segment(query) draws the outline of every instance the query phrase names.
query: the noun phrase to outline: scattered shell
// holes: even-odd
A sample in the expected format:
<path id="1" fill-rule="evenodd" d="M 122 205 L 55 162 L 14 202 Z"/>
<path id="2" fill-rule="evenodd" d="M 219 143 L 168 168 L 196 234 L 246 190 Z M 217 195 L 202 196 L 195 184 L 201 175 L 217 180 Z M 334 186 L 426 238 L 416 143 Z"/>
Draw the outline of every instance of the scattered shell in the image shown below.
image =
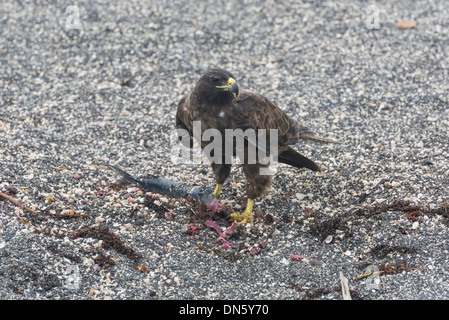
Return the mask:
<path id="1" fill-rule="evenodd" d="M 81 188 L 79 188 L 75 190 L 74 193 L 77 194 L 84 194 L 85 192 L 85 190 Z"/>
<path id="2" fill-rule="evenodd" d="M 408 21 L 400 21 L 396 24 L 398 28 L 403 29 L 409 29 L 416 28 L 417 25 L 416 22 Z"/>
<path id="3" fill-rule="evenodd" d="M 284 257 L 283 257 L 280 262 L 285 265 L 289 265 L 289 260 L 288 260 Z"/>
<path id="4" fill-rule="evenodd" d="M 298 200 L 302 200 L 307 196 L 305 194 L 297 193 L 295 195 Z"/>

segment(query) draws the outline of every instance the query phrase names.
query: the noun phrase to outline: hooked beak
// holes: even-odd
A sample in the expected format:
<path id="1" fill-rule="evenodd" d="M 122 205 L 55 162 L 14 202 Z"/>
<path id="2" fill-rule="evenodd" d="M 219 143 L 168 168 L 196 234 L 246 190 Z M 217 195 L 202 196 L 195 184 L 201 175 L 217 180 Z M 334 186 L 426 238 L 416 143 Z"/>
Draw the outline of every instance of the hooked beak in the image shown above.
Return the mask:
<path id="1" fill-rule="evenodd" d="M 228 80 L 226 85 L 218 86 L 216 86 L 216 88 L 220 88 L 224 90 L 225 91 L 229 91 L 235 94 L 237 98 L 239 91 L 239 89 L 236 81 L 231 76 Z"/>
<path id="2" fill-rule="evenodd" d="M 238 96 L 239 92 L 239 88 L 236 82 L 234 82 L 229 90 L 230 91 L 234 93 L 236 97 Z"/>

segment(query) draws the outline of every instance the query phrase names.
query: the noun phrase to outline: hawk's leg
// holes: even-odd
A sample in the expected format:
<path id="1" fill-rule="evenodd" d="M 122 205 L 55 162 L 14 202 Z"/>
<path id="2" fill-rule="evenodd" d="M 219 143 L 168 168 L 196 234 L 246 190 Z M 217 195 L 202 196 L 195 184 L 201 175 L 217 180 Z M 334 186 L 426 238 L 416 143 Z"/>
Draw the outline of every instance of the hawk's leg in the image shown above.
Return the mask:
<path id="1" fill-rule="evenodd" d="M 218 199 L 220 198 L 220 194 L 224 183 L 229 176 L 231 169 L 232 164 L 218 164 L 212 163 L 211 165 L 215 176 L 216 182 L 217 184 L 213 193 L 214 197 Z"/>
<path id="2" fill-rule="evenodd" d="M 213 194 L 217 200 L 218 199 L 220 198 L 220 195 L 222 188 L 223 185 L 221 184 L 217 184 L 213 193 Z"/>
<path id="3" fill-rule="evenodd" d="M 253 226 L 253 213 L 252 215 L 254 200 L 263 195 L 271 186 L 271 175 L 265 174 L 268 172 L 260 169 L 266 169 L 269 165 L 264 165 L 257 163 L 255 164 L 243 164 L 242 166 L 246 179 L 246 185 L 247 193 L 248 197 L 247 204 L 245 211 L 241 214 L 235 213 L 231 215 L 231 221 L 237 220 L 239 224 L 244 224 L 248 223 Z"/>

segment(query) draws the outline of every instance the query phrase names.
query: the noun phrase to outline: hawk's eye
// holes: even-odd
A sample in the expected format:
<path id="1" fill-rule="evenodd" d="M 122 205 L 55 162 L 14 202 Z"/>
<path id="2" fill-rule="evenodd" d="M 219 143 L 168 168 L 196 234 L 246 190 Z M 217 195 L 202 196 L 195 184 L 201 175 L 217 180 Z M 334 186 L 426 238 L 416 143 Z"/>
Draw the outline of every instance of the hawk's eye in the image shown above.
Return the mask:
<path id="1" fill-rule="evenodd" d="M 219 78 L 213 77 L 212 80 L 214 83 L 220 83 L 223 81 Z"/>

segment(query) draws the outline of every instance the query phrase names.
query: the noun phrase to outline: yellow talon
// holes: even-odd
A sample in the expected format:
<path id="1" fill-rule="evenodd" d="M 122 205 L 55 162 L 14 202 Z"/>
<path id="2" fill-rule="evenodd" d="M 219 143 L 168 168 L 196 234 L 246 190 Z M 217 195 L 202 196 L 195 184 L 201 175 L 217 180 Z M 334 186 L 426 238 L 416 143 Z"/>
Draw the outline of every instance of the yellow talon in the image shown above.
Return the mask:
<path id="1" fill-rule="evenodd" d="M 214 195 L 216 199 L 219 199 L 220 198 L 220 194 L 222 189 L 222 184 L 217 184 L 213 193 L 213 195 Z"/>
<path id="2" fill-rule="evenodd" d="M 253 208 L 253 203 L 254 203 L 252 199 L 248 199 L 247 201 L 247 205 L 245 211 L 241 214 L 235 213 L 231 214 L 231 221 L 235 221 L 234 220 L 238 221 L 238 224 L 244 224 L 249 223 L 250 225 L 254 225 L 253 220 L 252 212 Z"/>

